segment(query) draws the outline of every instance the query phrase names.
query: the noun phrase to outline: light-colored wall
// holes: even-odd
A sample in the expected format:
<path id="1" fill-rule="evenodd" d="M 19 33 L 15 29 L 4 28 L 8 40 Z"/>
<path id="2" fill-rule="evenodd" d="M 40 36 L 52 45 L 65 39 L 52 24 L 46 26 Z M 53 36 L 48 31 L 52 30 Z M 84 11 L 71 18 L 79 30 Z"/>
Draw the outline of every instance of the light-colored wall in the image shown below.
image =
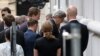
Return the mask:
<path id="1" fill-rule="evenodd" d="M 39 31 L 41 29 L 41 25 L 46 21 L 46 16 L 49 12 L 50 14 L 50 3 L 46 3 L 45 7 L 42 9 L 41 8 L 41 13 L 39 23 Z"/>
<path id="2" fill-rule="evenodd" d="M 15 0 L 0 0 L 0 19 L 1 17 L 1 9 L 5 7 L 9 7 L 11 9 L 12 13 L 12 15 L 14 15 L 15 17 L 16 13 L 16 5 Z M 15 3 L 10 3 L 13 2 Z"/>

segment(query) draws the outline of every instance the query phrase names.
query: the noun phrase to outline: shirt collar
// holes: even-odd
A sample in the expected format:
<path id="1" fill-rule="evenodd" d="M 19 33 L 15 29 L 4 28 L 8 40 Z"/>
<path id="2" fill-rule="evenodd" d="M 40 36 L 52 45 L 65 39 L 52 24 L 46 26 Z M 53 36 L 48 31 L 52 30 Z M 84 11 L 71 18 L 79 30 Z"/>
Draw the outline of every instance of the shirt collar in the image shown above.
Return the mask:
<path id="1" fill-rule="evenodd" d="M 4 29 L 10 28 L 9 27 L 5 25 L 5 22 L 4 25 Z"/>
<path id="2" fill-rule="evenodd" d="M 70 22 L 78 19 L 72 19 L 67 22 Z"/>

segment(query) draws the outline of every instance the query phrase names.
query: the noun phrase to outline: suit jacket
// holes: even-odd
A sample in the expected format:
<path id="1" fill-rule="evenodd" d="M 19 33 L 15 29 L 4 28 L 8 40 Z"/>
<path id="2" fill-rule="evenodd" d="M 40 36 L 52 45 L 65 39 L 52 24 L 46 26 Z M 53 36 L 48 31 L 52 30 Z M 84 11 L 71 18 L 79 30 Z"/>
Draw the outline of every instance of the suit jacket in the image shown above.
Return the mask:
<path id="1" fill-rule="evenodd" d="M 19 30 L 25 33 L 26 32 L 28 28 L 27 25 L 27 21 L 23 23 L 22 23 L 19 28 Z"/>
<path id="2" fill-rule="evenodd" d="M 70 28 L 72 22 L 73 23 L 81 25 L 80 26 L 80 30 L 81 34 L 80 32 L 81 36 L 81 54 L 80 52 L 81 56 L 83 56 L 83 53 L 87 46 L 89 34 L 88 30 L 86 26 L 80 23 L 76 20 L 72 20 L 74 21 L 71 21 L 66 25 L 62 27 L 60 31 L 62 35 L 64 29 L 66 31 L 70 33 L 71 33 L 71 26 Z M 71 56 L 71 40 L 66 40 L 66 56 Z"/>
<path id="3" fill-rule="evenodd" d="M 52 33 L 55 37 L 59 38 L 59 33 L 60 35 L 59 30 L 59 29 L 56 24 L 54 20 L 50 19 L 52 20 L 50 20 L 53 28 Z"/>
<path id="4" fill-rule="evenodd" d="M 0 22 L 0 33 L 3 29 L 4 31 L 4 22 Z"/>
<path id="5" fill-rule="evenodd" d="M 17 31 L 17 36 L 16 34 L 17 39 L 16 37 L 17 41 L 16 39 L 17 43 L 17 44 L 21 45 L 24 49 L 24 44 L 25 46 L 24 42 L 25 44 L 24 39 L 24 33 L 18 30 Z M 5 41 L 5 30 L 4 30 L 0 32 L 0 43 L 6 42 Z"/>

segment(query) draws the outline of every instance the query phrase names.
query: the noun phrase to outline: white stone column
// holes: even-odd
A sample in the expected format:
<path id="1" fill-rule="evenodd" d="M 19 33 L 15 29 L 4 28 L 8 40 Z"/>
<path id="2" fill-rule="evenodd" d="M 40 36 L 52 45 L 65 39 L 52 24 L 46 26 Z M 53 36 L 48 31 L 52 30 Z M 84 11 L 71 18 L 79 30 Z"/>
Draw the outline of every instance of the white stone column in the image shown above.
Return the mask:
<path id="1" fill-rule="evenodd" d="M 99 35 L 94 35 L 93 40 L 94 38 L 93 42 L 92 47 L 93 45 L 93 56 L 99 56 L 100 54 L 100 35 L 98 36 Z M 100 3 L 100 0 L 94 0 L 94 20 L 96 20 L 100 22 L 100 5 L 99 7 Z M 98 26 L 100 25 L 96 25 L 94 26 Z M 99 32 L 99 29 L 98 30 Z"/>
<path id="2" fill-rule="evenodd" d="M 83 11 L 84 11 L 83 16 L 87 18 L 89 18 L 95 20 L 100 20 L 99 17 L 100 19 L 100 6 L 97 5 L 100 5 L 100 1 L 98 0 L 84 0 L 84 2 L 83 0 L 84 4 L 83 8 L 84 6 Z M 83 56 L 96 56 L 100 55 L 100 49 L 99 51 L 100 47 L 100 43 L 99 45 L 100 41 L 100 36 L 95 34 L 94 32 L 90 32 L 90 35 L 88 45 L 86 50 L 84 54 L 86 54 Z M 95 27 L 97 26 L 99 25 L 95 25 Z M 94 30 L 95 30 L 95 29 L 94 28 Z M 96 28 L 96 30 L 97 30 L 97 29 Z"/>
<path id="3" fill-rule="evenodd" d="M 84 17 L 93 19 L 94 17 L 94 0 L 83 0 L 83 15 Z"/>
<path id="4" fill-rule="evenodd" d="M 94 0 L 94 12 L 95 10 L 94 15 L 95 15 L 94 19 L 100 21 L 100 5 L 99 7 L 100 3 L 100 0 Z"/>
<path id="5" fill-rule="evenodd" d="M 61 10 L 65 12 L 66 12 L 68 5 L 68 1 L 70 0 L 60 0 L 60 10 Z"/>
<path id="6" fill-rule="evenodd" d="M 56 0 L 51 0 L 51 13 L 55 12 L 54 11 L 54 7 Z"/>

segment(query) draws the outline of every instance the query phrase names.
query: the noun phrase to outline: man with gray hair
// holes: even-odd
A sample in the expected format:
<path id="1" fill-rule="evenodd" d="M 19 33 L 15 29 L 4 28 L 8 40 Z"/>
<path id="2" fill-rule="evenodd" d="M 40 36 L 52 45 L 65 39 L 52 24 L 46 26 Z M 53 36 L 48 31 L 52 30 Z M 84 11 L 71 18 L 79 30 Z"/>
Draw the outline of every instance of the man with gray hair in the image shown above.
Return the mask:
<path id="1" fill-rule="evenodd" d="M 53 28 L 52 33 L 56 38 L 59 38 L 60 34 L 59 33 L 59 29 L 60 25 L 63 21 L 66 16 L 65 12 L 64 12 L 60 10 L 56 12 L 55 12 L 52 18 L 53 19 L 46 20 L 49 21 Z M 43 36 L 42 33 L 43 33 L 41 29 L 40 34 L 42 36 Z"/>
<path id="2" fill-rule="evenodd" d="M 60 33 L 59 35 L 59 29 L 60 25 L 63 21 L 66 16 L 65 12 L 64 12 L 60 10 L 58 11 L 53 15 L 53 19 L 49 20 L 49 21 L 52 25 L 53 28 L 52 33 L 55 37 L 59 38 Z"/>

